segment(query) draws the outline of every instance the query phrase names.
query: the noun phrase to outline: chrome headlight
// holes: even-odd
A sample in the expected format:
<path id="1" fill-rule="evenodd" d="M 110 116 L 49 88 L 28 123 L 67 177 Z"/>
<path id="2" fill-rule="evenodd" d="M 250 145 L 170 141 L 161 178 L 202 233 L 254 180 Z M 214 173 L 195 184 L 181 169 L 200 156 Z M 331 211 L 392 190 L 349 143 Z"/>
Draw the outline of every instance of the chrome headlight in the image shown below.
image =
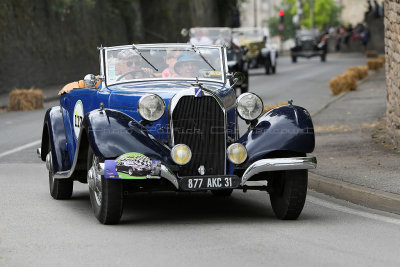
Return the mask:
<path id="1" fill-rule="evenodd" d="M 139 113 L 142 118 L 146 120 L 151 122 L 159 120 L 163 115 L 165 111 L 166 106 L 164 101 L 163 100 L 160 96 L 153 94 L 150 94 L 142 96 L 138 102 L 137 108 Z"/>
<path id="2" fill-rule="evenodd" d="M 237 99 L 237 111 L 240 117 L 245 120 L 249 121 L 257 119 L 261 114 L 263 110 L 263 103 L 260 97 L 252 93 L 242 93 Z"/>
<path id="3" fill-rule="evenodd" d="M 231 144 L 227 149 L 227 154 L 230 161 L 235 164 L 240 164 L 244 162 L 247 158 L 247 151 L 245 147 L 242 144 L 238 143 L 233 143 L 235 144 Z"/>
<path id="4" fill-rule="evenodd" d="M 171 151 L 171 156 L 174 162 L 179 165 L 184 165 L 188 163 L 191 159 L 192 155 L 192 153 L 190 149 L 187 145 L 183 144 L 178 144 L 174 146 Z"/>

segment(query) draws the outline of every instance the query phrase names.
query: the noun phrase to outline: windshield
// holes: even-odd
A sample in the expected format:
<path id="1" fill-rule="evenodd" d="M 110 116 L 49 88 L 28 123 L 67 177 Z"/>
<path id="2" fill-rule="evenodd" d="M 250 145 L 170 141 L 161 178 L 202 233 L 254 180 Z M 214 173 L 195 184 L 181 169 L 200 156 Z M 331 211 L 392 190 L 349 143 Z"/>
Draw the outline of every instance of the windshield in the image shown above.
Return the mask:
<path id="1" fill-rule="evenodd" d="M 234 30 L 233 34 L 236 38 L 240 39 L 245 38 L 252 38 L 256 39 L 263 40 L 264 35 L 266 35 L 264 32 L 264 30 L 260 28 L 239 28 Z"/>
<path id="2" fill-rule="evenodd" d="M 226 44 L 230 44 L 230 42 L 232 38 L 231 34 L 231 30 L 230 28 L 226 28 L 220 27 L 222 28 L 191 28 L 190 31 L 190 43 L 195 44 L 205 44 L 224 45 L 229 46 Z"/>
<path id="3" fill-rule="evenodd" d="M 185 45 L 154 46 L 142 45 L 135 46 L 128 46 L 112 48 L 106 48 L 105 58 L 106 76 L 106 81 L 108 85 L 113 84 L 134 81 L 167 79 L 180 80 L 208 80 L 222 82 L 224 81 L 223 66 L 223 62 L 220 48 L 212 47 Z"/>

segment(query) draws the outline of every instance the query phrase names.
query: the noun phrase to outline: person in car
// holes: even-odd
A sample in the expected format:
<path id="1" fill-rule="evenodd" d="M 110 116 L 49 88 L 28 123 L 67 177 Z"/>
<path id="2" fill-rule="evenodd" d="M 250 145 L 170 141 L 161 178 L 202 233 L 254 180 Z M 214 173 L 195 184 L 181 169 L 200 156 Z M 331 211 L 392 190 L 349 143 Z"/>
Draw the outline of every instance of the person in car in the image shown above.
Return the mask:
<path id="1" fill-rule="evenodd" d="M 168 66 L 168 67 L 163 70 L 162 75 L 163 78 L 167 78 L 176 77 L 177 75 L 174 69 L 174 67 L 177 61 L 178 56 L 180 52 L 181 51 L 168 51 L 166 57 L 165 61 Z"/>
<path id="2" fill-rule="evenodd" d="M 197 55 L 192 53 L 187 52 L 183 52 L 178 56 L 177 61 L 174 66 L 174 69 L 178 77 L 194 78 L 199 76 L 200 65 L 201 61 L 199 60 Z"/>

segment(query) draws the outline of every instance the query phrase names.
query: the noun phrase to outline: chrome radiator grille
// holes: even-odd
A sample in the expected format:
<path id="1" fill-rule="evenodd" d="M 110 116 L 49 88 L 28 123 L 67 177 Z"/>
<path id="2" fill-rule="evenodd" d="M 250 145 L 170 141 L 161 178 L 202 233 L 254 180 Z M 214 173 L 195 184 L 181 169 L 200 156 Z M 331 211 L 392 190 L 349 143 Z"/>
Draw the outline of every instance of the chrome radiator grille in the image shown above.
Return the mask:
<path id="1" fill-rule="evenodd" d="M 179 171 L 179 176 L 186 176 L 199 175 L 198 168 L 202 165 L 205 167 L 206 175 L 219 174 L 225 174 L 225 127 L 224 112 L 214 98 L 210 96 L 197 97 L 191 96 L 183 96 L 179 101 L 172 113 L 173 132 L 174 138 L 174 144 L 185 144 L 189 146 L 192 151 L 192 159 L 188 164 L 181 167 Z"/>

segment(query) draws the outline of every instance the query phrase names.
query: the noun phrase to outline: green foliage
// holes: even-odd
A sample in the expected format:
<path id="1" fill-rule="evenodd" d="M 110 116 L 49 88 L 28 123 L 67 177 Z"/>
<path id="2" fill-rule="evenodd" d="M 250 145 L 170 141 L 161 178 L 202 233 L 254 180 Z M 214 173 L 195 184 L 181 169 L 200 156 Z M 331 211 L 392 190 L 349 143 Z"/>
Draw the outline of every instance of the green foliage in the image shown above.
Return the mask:
<path id="1" fill-rule="evenodd" d="M 312 2 L 314 2 L 314 27 L 321 29 L 329 25 L 338 26 L 340 23 L 341 8 L 336 4 L 334 0 L 303 0 L 302 3 L 303 14 L 301 20 L 301 25 L 307 28 L 311 28 L 312 20 L 311 12 Z M 290 11 L 292 15 L 296 14 L 297 10 L 296 3 L 299 0 L 284 0 L 290 8 Z"/>
<path id="2" fill-rule="evenodd" d="M 293 17 L 291 13 L 290 13 L 288 9 L 285 9 L 284 21 L 283 23 L 284 29 L 283 31 L 279 31 L 278 25 L 280 24 L 280 18 L 278 17 L 274 17 L 268 20 L 268 27 L 270 31 L 270 34 L 272 37 L 282 35 L 284 41 L 294 37 L 295 33 L 295 29 L 296 30 L 295 26 L 292 21 Z M 276 13 L 278 14 L 279 9 L 276 9 Z"/>

